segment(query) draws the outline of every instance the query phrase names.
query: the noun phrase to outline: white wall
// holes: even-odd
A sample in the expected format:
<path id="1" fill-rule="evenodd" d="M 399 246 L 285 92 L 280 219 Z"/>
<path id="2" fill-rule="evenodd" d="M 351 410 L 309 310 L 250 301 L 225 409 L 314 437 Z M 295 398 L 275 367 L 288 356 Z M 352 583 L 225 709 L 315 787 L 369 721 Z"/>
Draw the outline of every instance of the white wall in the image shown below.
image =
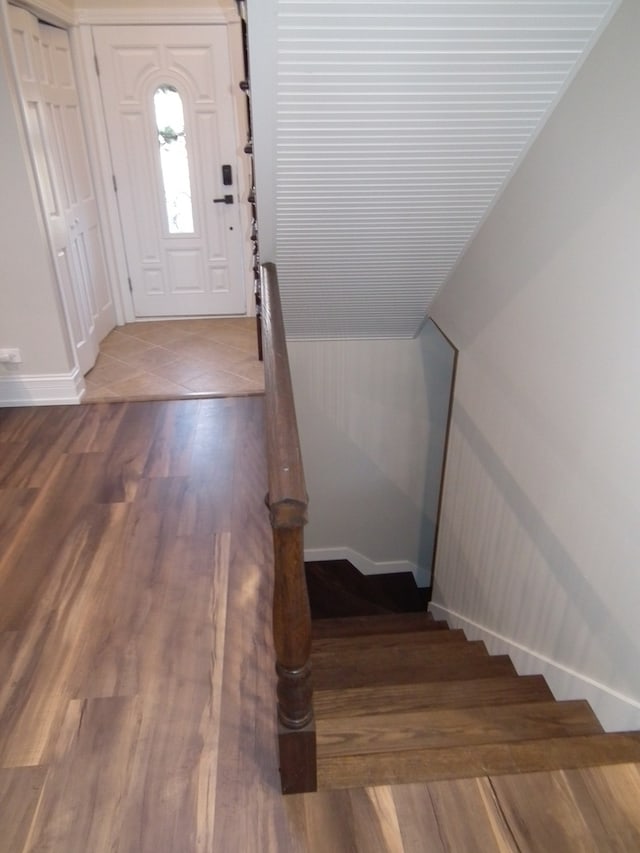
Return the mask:
<path id="1" fill-rule="evenodd" d="M 448 409 L 453 350 L 431 322 L 416 340 L 322 341 L 290 341 L 289 350 L 310 505 L 310 521 L 305 531 L 305 549 L 324 552 L 329 559 L 332 549 L 343 549 L 365 558 L 358 567 L 378 570 L 419 568 L 418 581 L 425 586 L 430 575 L 443 446 Z"/>
<path id="2" fill-rule="evenodd" d="M 6 65 L 0 61 L 0 123 L 2 127 L 2 156 L 0 160 L 0 184 L 2 191 L 0 198 L 0 256 L 2 260 L 2 283 L 0 287 L 0 347 L 19 347 L 24 362 L 17 366 L 0 365 L 0 405 L 13 398 L 23 384 L 35 376 L 68 374 L 73 368 L 73 360 L 67 342 L 66 327 L 58 296 L 42 221 L 39 213 L 35 187 L 24 151 L 22 134 L 17 112 L 11 97 Z M 5 59 L 8 52 L 2 44 Z"/>
<path id="3" fill-rule="evenodd" d="M 461 350 L 436 571 L 434 610 L 489 641 L 493 651 L 509 650 L 522 671 L 545 671 L 559 696 L 587 696 L 607 728 L 640 727 L 640 203 L 640 3 L 625 0 L 432 308 L 432 315 Z"/>

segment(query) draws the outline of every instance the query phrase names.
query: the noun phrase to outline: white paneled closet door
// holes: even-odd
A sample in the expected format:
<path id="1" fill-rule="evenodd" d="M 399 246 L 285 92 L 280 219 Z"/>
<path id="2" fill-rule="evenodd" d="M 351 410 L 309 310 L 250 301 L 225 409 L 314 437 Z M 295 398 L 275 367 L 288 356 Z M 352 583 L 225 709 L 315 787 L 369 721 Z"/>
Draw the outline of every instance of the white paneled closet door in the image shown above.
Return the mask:
<path id="1" fill-rule="evenodd" d="M 97 357 L 100 339 L 115 325 L 115 313 L 109 285 L 95 195 L 74 77 L 68 34 L 65 30 L 42 23 L 26 10 L 9 7 L 15 60 L 26 117 L 29 142 L 35 164 L 42 206 L 69 328 L 70 337 L 81 373 L 86 374 L 93 366 Z"/>

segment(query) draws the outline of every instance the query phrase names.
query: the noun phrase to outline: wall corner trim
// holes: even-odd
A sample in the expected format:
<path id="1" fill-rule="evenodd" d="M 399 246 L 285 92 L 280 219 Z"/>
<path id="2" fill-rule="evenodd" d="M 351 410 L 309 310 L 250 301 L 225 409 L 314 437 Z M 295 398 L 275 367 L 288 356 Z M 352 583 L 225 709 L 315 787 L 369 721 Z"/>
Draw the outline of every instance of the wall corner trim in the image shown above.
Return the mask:
<path id="1" fill-rule="evenodd" d="M 371 575 L 389 573 L 411 572 L 419 588 L 426 588 L 429 584 L 429 578 L 426 568 L 418 566 L 407 560 L 403 560 L 376 562 L 347 546 L 319 548 L 305 549 L 304 556 L 305 561 L 316 562 L 345 559 L 349 561 L 364 575 Z"/>
<path id="2" fill-rule="evenodd" d="M 490 654 L 508 654 L 519 674 L 543 674 L 557 700 L 586 699 L 607 732 L 640 730 L 640 702 L 566 666 L 489 629 L 442 605 L 431 601 L 428 608 L 434 619 L 445 619 L 450 627 L 463 629 L 468 639 L 484 641 Z"/>
<path id="3" fill-rule="evenodd" d="M 85 391 L 84 381 L 78 369 L 74 368 L 71 372 L 63 374 L 0 376 L 0 407 L 59 405 L 79 404 Z"/>

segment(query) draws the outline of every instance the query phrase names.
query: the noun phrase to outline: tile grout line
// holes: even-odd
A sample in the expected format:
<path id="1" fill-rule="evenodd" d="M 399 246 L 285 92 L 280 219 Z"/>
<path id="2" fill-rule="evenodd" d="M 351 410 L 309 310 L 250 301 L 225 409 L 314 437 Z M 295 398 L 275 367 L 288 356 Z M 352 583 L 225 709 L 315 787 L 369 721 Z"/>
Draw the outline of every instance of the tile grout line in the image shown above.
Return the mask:
<path id="1" fill-rule="evenodd" d="M 256 328 L 243 322 L 235 335 L 247 338 L 247 349 L 216 339 L 215 329 L 209 334 L 181 329 L 186 337 L 166 345 L 135 336 L 135 329 L 116 327 L 106 340 L 109 351 L 101 348 L 100 354 L 107 362 L 107 367 L 113 367 L 113 361 L 122 366 L 124 372 L 132 370 L 132 374 L 119 377 L 112 377 L 106 382 L 91 380 L 91 371 L 87 374 L 88 392 L 82 402 L 114 402 L 118 400 L 146 399 L 199 398 L 206 396 L 228 396 L 261 394 L 264 390 L 261 381 L 241 373 L 243 365 L 258 365 L 257 351 L 252 352 Z M 194 382 L 212 370 L 222 375 L 220 380 L 211 379 L 211 388 L 196 391 L 182 380 L 178 381 L 163 376 L 161 371 L 181 361 L 191 360 L 202 365 L 201 372 L 194 374 L 187 382 Z M 135 363 L 136 355 L 126 357 L 118 353 L 117 343 L 111 348 L 113 340 L 117 341 L 120 336 L 144 346 L 140 353 L 142 357 L 157 350 L 173 357 L 156 365 L 140 365 Z M 202 345 L 213 344 L 221 348 L 225 360 L 230 359 L 231 363 L 216 364 L 214 355 L 211 360 L 181 352 L 181 344 L 195 342 Z M 233 318 L 223 320 L 223 337 L 233 329 Z M 234 379 L 244 387 L 233 388 Z M 221 321 L 210 321 L 219 325 Z M 170 323 L 176 321 L 158 321 Z"/>

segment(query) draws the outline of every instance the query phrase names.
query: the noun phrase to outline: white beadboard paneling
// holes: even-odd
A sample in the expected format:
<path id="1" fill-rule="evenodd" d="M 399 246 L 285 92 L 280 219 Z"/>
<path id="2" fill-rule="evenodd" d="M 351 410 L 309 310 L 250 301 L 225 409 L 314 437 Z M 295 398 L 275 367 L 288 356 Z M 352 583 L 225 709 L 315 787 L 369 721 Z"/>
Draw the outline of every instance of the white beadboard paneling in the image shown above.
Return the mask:
<path id="1" fill-rule="evenodd" d="M 416 340 L 318 340 L 290 342 L 289 351 L 307 487 L 310 498 L 309 523 L 304 532 L 307 549 L 348 548 L 375 564 L 392 562 L 417 566 L 425 583 L 431 568 L 440 479 L 453 364 L 453 350 L 432 322 L 427 322 Z M 363 560 L 354 564 L 363 568 Z"/>
<path id="2" fill-rule="evenodd" d="M 463 629 L 468 640 L 483 640 L 491 655 L 508 654 L 520 675 L 533 674 L 543 674 L 555 696 L 565 699 L 586 699 L 589 703 L 606 731 L 630 731 L 640 729 L 640 702 L 613 690 L 609 687 L 517 643 L 510 639 L 476 624 L 457 613 L 432 602 L 428 608 L 434 618 L 446 620 L 451 628 Z"/>
<path id="3" fill-rule="evenodd" d="M 579 2 L 459 0 L 399 2 L 310 2 L 303 0 L 272 0 L 277 10 L 277 74 L 275 98 L 275 186 L 276 256 L 288 333 L 291 338 L 411 337 L 416 331 L 433 296 L 441 286 L 614 5 L 616 0 L 583 0 Z"/>

